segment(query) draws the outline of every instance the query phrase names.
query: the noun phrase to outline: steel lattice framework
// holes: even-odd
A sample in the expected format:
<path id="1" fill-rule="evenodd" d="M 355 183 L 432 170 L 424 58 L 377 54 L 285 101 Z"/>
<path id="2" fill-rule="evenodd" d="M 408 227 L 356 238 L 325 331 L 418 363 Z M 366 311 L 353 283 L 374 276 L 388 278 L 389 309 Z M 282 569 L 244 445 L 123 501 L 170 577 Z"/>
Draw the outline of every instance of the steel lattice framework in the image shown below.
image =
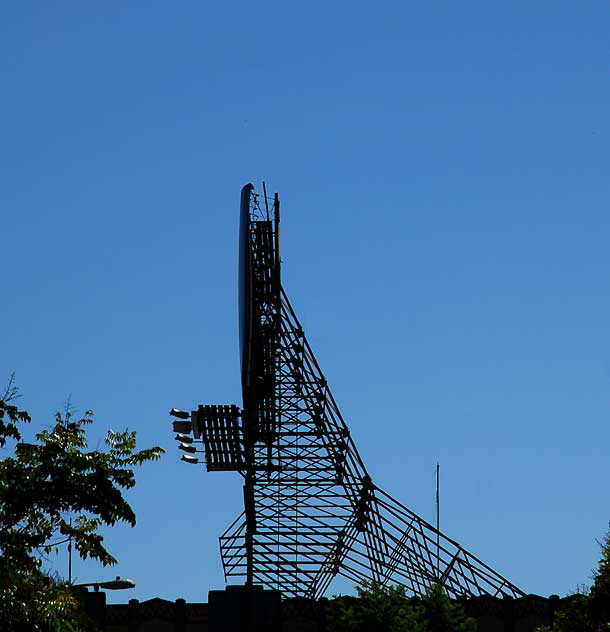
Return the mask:
<path id="1" fill-rule="evenodd" d="M 203 441 L 207 470 L 237 470 L 244 476 L 244 510 L 219 539 L 225 577 L 280 590 L 284 596 L 320 597 L 338 573 L 357 582 L 403 583 L 414 595 L 423 595 L 433 583 L 442 584 L 451 597 L 486 595 L 522 596 L 524 592 L 378 487 L 368 473 L 296 315 L 281 285 L 279 247 L 279 199 L 256 194 L 251 184 L 242 189 L 241 306 L 243 407 L 201 406 L 191 414 L 194 437 Z"/>

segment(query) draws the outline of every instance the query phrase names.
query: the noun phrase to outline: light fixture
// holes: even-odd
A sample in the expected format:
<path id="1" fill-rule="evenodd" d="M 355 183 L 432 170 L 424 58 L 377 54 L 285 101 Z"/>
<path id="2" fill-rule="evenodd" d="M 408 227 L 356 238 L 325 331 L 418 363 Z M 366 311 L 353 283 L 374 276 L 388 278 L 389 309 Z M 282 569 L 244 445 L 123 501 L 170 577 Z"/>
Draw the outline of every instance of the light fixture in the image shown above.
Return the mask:
<path id="1" fill-rule="evenodd" d="M 192 464 L 196 464 L 200 463 L 198 458 L 187 455 L 182 455 L 181 460 L 187 463 Z"/>
<path id="2" fill-rule="evenodd" d="M 187 443 L 179 443 L 181 444 L 177 447 L 181 450 L 185 452 L 191 453 L 195 453 L 197 449 L 193 446 L 192 446 Z"/>
<path id="3" fill-rule="evenodd" d="M 136 584 L 133 580 L 126 578 L 121 578 L 119 575 L 114 580 L 103 582 L 95 582 L 79 584 L 73 584 L 70 588 L 85 588 L 90 586 L 93 587 L 95 592 L 98 592 L 100 588 L 111 590 L 130 589 L 135 588 Z"/>
<path id="4" fill-rule="evenodd" d="M 116 576 L 115 580 L 100 583 L 100 587 L 106 589 L 114 590 L 123 589 L 128 589 L 135 588 L 136 584 L 133 580 L 127 578 L 123 578 Z"/>
<path id="5" fill-rule="evenodd" d="M 176 408 L 172 408 L 169 414 L 180 419 L 189 419 L 190 417 L 190 413 Z"/>
<path id="6" fill-rule="evenodd" d="M 192 425 L 190 421 L 173 421 L 173 431 L 178 433 L 187 434 L 192 431 Z"/>

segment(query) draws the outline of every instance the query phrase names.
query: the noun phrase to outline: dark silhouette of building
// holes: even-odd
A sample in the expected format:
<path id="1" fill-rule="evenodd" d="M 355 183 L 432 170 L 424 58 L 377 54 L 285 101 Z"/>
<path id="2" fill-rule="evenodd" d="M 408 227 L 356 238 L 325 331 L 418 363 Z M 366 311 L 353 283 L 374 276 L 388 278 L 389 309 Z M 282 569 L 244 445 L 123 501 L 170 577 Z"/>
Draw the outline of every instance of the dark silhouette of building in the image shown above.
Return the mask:
<path id="1" fill-rule="evenodd" d="M 294 598 L 283 601 L 270 621 L 249 625 L 247 621 L 239 619 L 239 612 L 225 610 L 226 620 L 210 620 L 210 605 L 206 603 L 189 603 L 182 599 L 172 601 L 156 598 L 140 602 L 134 599 L 125 604 L 106 604 L 105 592 L 90 592 L 84 597 L 89 614 L 97 623 L 101 632 L 308 632 L 332 632 L 336 630 L 327 599 L 314 600 L 302 598 Z M 516 598 L 495 598 L 487 595 L 461 600 L 467 615 L 476 619 L 479 632 L 533 632 L 538 626 L 552 624 L 554 613 L 575 596 L 560 599 L 557 595 L 547 598 L 532 594 Z"/>

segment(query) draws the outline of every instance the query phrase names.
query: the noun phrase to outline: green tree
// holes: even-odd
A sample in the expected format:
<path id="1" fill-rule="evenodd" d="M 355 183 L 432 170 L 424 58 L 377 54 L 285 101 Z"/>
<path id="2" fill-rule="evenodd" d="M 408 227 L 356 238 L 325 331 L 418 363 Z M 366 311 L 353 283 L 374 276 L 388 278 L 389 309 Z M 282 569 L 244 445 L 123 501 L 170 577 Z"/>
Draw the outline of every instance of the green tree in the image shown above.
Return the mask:
<path id="1" fill-rule="evenodd" d="M 432 586 L 424 598 L 408 598 L 404 586 L 384 586 L 376 582 L 366 582 L 357 589 L 358 597 L 337 597 L 330 602 L 336 624 L 336 629 L 340 632 L 476 632 L 476 621 L 465 616 L 462 606 L 451 601 L 442 587 L 437 585 Z"/>
<path id="2" fill-rule="evenodd" d="M 358 597 L 337 597 L 330 601 L 336 623 L 336 629 L 341 632 L 427 632 L 420 620 L 421 606 L 412 606 L 407 598 L 404 586 L 384 586 L 377 582 L 371 581 L 357 587 Z"/>
<path id="3" fill-rule="evenodd" d="M 0 630 L 15 632 L 47 631 L 52 632 L 90 632 L 96 629 L 94 624 L 82 609 L 81 604 L 66 582 L 49 576 L 39 571 L 24 571 L 5 564 L 1 567 L 0 578 Z"/>
<path id="4" fill-rule="evenodd" d="M 552 626 L 539 627 L 537 632 L 610 632 L 610 529 L 600 544 L 602 554 L 598 566 L 593 575 L 593 583 L 589 591 L 571 596 L 559 612 L 557 612 Z"/>
<path id="5" fill-rule="evenodd" d="M 602 556 L 594 573 L 593 580 L 593 584 L 590 591 L 589 602 L 589 612 L 591 620 L 600 630 L 610 630 L 610 529 L 600 544 Z"/>
<path id="6" fill-rule="evenodd" d="M 78 629 L 69 627 L 70 621 L 79 626 L 75 618 L 78 605 L 69 588 L 45 576 L 41 569 L 43 557 L 69 539 L 81 557 L 95 559 L 105 566 L 115 564 L 116 560 L 104 547 L 103 538 L 98 532 L 101 527 L 123 522 L 135 527 L 136 517 L 122 492 L 135 486 L 134 468 L 148 461 L 159 459 L 164 450 L 158 447 L 136 451 L 136 432 L 107 432 L 104 450 L 89 450 L 86 429 L 93 421 L 92 411 L 87 411 L 82 418 L 75 420 L 69 409 L 63 414 L 57 413 L 53 427 L 37 434 L 35 443 L 23 442 L 19 425 L 30 422 L 28 413 L 14 405 L 16 391 L 11 381 L 0 403 L 0 447 L 5 447 L 8 440 L 15 440 L 13 455 L 0 460 L 0 621 L 13 621 L 9 629 L 15 630 Z"/>
<path id="7" fill-rule="evenodd" d="M 436 584 L 430 588 L 426 597 L 422 600 L 423 612 L 423 617 L 426 623 L 426 632 L 476 632 L 476 623 L 474 619 L 466 617 L 462 605 L 451 601 L 444 589 L 440 585 Z"/>

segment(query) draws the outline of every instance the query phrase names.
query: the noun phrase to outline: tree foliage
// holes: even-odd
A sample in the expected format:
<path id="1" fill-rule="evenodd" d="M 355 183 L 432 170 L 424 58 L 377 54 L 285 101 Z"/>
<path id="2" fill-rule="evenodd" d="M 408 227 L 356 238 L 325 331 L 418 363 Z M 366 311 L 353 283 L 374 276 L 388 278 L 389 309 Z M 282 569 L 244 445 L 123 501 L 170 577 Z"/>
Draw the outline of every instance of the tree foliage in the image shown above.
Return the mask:
<path id="1" fill-rule="evenodd" d="M 553 625 L 538 628 L 538 632 L 605 632 L 610 631 L 610 529 L 600 544 L 602 555 L 593 576 L 593 583 L 588 593 L 573 595 L 562 609 L 556 613 Z"/>
<path id="2" fill-rule="evenodd" d="M 26 629 L 47 629 L 54 616 L 75 609 L 76 600 L 60 583 L 52 581 L 41 572 L 42 559 L 60 545 L 70 541 L 80 556 L 97 560 L 105 566 L 115 564 L 116 560 L 104 546 L 100 528 L 122 522 L 135 526 L 136 517 L 132 508 L 123 496 L 123 491 L 135 486 L 134 468 L 148 461 L 159 459 L 164 450 L 158 447 L 136 450 L 136 432 L 107 432 L 104 449 L 89 450 L 86 429 L 93 421 L 93 412 L 87 411 L 81 419 L 75 419 L 70 409 L 56 415 L 54 425 L 36 435 L 36 442 L 23 442 L 20 430 L 21 424 L 30 422 L 30 415 L 13 404 L 16 392 L 11 381 L 0 403 L 0 447 L 5 447 L 9 440 L 15 440 L 13 454 L 0 461 L 0 621 L 22 611 L 35 620 L 38 612 L 48 627 L 30 627 Z M 50 607 L 55 613 L 43 614 Z M 10 629 L 19 629 L 16 624 Z"/>
<path id="3" fill-rule="evenodd" d="M 462 605 L 451 601 L 444 590 L 440 585 L 437 584 L 432 586 L 426 597 L 422 600 L 423 612 L 423 619 L 426 625 L 425 632 L 476 632 L 476 623 L 474 619 L 466 617 Z"/>
<path id="4" fill-rule="evenodd" d="M 451 601 L 442 587 L 437 585 L 432 586 L 424 598 L 408 598 L 404 586 L 384 586 L 376 582 L 368 582 L 357 588 L 358 597 L 336 597 L 331 603 L 337 631 L 345 632 L 475 632 L 476 624 L 474 620 L 466 617 L 461 605 Z"/>
<path id="5" fill-rule="evenodd" d="M 597 568 L 594 574 L 594 578 L 589 597 L 589 605 L 590 617 L 594 624 L 598 626 L 598 629 L 610 630 L 610 529 L 601 543 L 601 549 L 602 555 Z"/>
<path id="6" fill-rule="evenodd" d="M 15 632 L 47 631 L 52 632 L 91 632 L 97 628 L 82 609 L 80 602 L 67 583 L 38 571 L 24 571 L 9 565 L 3 565 L 0 575 L 0 629 Z"/>

